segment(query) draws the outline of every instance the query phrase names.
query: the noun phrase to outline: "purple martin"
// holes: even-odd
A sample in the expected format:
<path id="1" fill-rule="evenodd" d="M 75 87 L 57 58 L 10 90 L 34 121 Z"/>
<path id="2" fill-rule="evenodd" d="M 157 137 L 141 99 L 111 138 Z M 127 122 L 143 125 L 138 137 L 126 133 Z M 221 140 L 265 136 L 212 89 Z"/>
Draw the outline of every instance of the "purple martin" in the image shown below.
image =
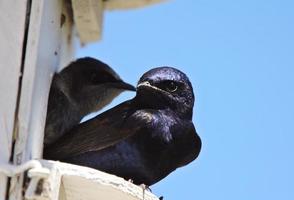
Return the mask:
<path id="1" fill-rule="evenodd" d="M 136 96 L 132 99 L 122 103 L 90 120 L 76 126 L 70 130 L 71 137 L 64 136 L 51 146 L 45 149 L 44 156 L 47 159 L 58 160 L 74 164 L 86 166 L 90 167 L 125 178 L 127 180 L 131 179 L 136 184 L 142 184 L 151 185 L 159 181 L 178 168 L 186 165 L 198 157 L 201 147 L 201 140 L 197 133 L 193 124 L 192 119 L 194 100 L 193 88 L 188 78 L 183 72 L 171 67 L 159 67 L 146 72 L 140 79 L 138 83 Z"/>
<path id="2" fill-rule="evenodd" d="M 136 91 L 135 87 L 123 81 L 115 71 L 106 64 L 96 59 L 88 57 L 81 58 L 71 63 L 60 72 L 55 74 L 53 78 L 50 90 L 47 111 L 47 116 L 45 128 L 44 146 L 50 145 L 73 127 L 78 124 L 84 116 L 92 112 L 98 111 L 108 104 L 123 91 L 127 90 Z"/>

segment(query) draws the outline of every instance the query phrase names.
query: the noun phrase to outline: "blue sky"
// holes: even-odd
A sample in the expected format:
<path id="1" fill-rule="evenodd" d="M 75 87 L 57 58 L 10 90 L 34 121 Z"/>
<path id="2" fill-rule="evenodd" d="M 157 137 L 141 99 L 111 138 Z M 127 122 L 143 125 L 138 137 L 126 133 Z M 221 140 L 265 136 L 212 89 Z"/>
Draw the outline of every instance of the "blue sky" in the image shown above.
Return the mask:
<path id="1" fill-rule="evenodd" d="M 177 67 L 188 75 L 194 87 L 196 98 L 193 121 L 203 142 L 203 148 L 199 158 L 189 165 L 177 170 L 166 178 L 152 187 L 153 192 L 159 196 L 163 195 L 168 200 L 198 199 L 203 200 L 259 200 L 263 199 L 272 200 L 294 200 L 294 194 L 294 127 L 294 1 L 290 0 L 246 0 L 241 1 L 225 0 L 221 1 L 217 0 L 174 0 L 166 3 L 135 10 L 106 12 L 104 20 L 103 40 L 98 43 L 91 44 L 77 50 L 77 57 L 90 56 L 100 59 L 112 66 L 121 76 L 121 77 L 134 85 L 144 72 L 154 67 L 166 65 Z M 133 97 L 134 93 L 125 93 L 113 102 L 112 106 Z"/>

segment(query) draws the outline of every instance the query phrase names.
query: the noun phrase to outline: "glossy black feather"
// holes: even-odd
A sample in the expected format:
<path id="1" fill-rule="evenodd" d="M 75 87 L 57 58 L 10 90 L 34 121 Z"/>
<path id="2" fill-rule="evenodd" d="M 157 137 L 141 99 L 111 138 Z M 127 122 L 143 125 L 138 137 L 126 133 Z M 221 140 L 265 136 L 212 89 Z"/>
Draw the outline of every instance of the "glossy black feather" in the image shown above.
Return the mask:
<path id="1" fill-rule="evenodd" d="M 44 157 L 48 159 L 59 160 L 71 163 L 90 167 L 120 176 L 126 179 L 132 179 L 134 183 L 151 185 L 161 180 L 174 170 L 187 164 L 197 158 L 201 148 L 201 141 L 195 130 L 192 120 L 192 111 L 194 103 L 194 96 L 192 86 L 186 75 L 180 71 L 169 67 L 161 67 L 149 71 L 142 76 L 138 84 L 136 97 L 113 108 L 101 114 L 96 117 L 73 128 L 70 132 L 44 151 Z"/>

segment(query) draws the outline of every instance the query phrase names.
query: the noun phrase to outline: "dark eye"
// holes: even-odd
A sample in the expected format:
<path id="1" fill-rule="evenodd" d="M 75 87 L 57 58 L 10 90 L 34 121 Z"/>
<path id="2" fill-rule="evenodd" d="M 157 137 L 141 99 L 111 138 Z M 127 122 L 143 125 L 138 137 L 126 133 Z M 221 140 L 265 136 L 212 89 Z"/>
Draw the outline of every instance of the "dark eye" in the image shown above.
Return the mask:
<path id="1" fill-rule="evenodd" d="M 173 81 L 167 81 L 169 82 L 165 82 L 164 85 L 164 90 L 168 91 L 169 92 L 173 92 L 177 91 L 178 87 L 177 83 L 176 83 Z"/>
<path id="2" fill-rule="evenodd" d="M 90 77 L 90 81 L 92 84 L 96 84 L 109 82 L 114 81 L 112 80 L 114 79 L 107 74 L 94 72 L 88 77 Z"/>

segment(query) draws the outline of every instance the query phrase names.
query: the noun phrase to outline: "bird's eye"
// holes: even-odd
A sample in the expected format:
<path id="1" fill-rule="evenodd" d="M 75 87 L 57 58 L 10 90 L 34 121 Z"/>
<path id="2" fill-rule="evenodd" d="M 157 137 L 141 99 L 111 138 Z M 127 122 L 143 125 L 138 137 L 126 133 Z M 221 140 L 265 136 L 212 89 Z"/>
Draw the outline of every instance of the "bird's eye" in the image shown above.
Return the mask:
<path id="1" fill-rule="evenodd" d="M 166 83 L 165 84 L 165 90 L 169 92 L 173 92 L 177 91 L 178 87 L 178 86 L 174 81 L 170 81 Z"/>

